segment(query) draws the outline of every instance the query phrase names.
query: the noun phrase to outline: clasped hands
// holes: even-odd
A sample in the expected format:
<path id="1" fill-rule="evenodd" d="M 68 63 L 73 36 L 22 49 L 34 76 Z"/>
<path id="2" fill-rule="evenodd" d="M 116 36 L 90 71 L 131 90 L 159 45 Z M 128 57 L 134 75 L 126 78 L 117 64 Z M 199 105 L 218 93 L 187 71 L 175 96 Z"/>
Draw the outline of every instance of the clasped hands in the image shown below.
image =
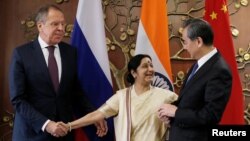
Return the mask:
<path id="1" fill-rule="evenodd" d="M 170 104 L 164 104 L 160 106 L 158 110 L 158 118 L 163 122 L 166 124 L 169 124 L 170 123 L 170 119 L 171 117 L 175 117 L 175 113 L 177 109 L 178 108 L 174 105 Z"/>
<path id="2" fill-rule="evenodd" d="M 62 137 L 68 134 L 68 132 L 70 132 L 72 128 L 70 122 L 69 123 L 59 122 L 50 121 L 47 125 L 45 129 L 45 130 L 53 136 L 56 137 Z M 96 122 L 95 125 L 97 129 L 97 130 L 96 134 L 100 137 L 102 137 L 107 134 L 108 129 L 107 122 L 104 120 L 103 120 Z"/>

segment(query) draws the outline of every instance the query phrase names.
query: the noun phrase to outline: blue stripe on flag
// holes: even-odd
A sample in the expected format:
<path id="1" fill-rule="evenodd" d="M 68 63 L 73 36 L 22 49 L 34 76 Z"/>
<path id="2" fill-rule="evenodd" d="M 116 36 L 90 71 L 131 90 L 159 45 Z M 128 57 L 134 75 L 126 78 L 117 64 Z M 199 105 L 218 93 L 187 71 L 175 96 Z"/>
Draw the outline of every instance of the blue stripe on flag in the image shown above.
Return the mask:
<path id="1" fill-rule="evenodd" d="M 76 47 L 77 47 L 78 53 L 78 76 L 81 83 L 81 86 L 88 97 L 90 98 L 91 102 L 93 102 L 94 106 L 98 107 L 102 105 L 108 98 L 112 96 L 113 92 L 112 87 L 108 80 L 97 61 L 88 44 L 79 26 L 76 21 L 74 32 L 74 33 L 72 37 L 72 45 Z"/>

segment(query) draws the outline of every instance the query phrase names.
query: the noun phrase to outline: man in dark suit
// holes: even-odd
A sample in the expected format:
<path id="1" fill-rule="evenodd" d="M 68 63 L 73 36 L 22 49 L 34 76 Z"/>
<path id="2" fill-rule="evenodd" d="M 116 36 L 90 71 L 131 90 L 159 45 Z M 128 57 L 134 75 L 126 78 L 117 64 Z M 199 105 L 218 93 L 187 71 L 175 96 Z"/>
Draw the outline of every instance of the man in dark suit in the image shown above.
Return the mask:
<path id="1" fill-rule="evenodd" d="M 158 112 L 159 116 L 163 121 L 168 122 L 170 119 L 170 124 L 169 141 L 207 141 L 210 133 L 209 127 L 219 123 L 223 114 L 225 108 L 230 96 L 232 85 L 232 79 L 231 72 L 227 64 L 218 51 L 213 45 L 213 32 L 210 25 L 206 21 L 199 19 L 189 19 L 184 23 L 184 27 L 182 35 L 183 46 L 197 62 L 192 67 L 188 73 L 180 92 L 178 100 L 172 104 L 165 104 L 161 106 Z"/>
<path id="2" fill-rule="evenodd" d="M 72 133 L 67 134 L 68 129 L 56 121 L 62 121 L 66 123 L 73 120 L 73 105 L 78 103 L 78 109 L 84 114 L 91 112 L 93 108 L 82 94 L 77 81 L 77 53 L 75 48 L 63 42 L 62 41 L 65 31 L 65 20 L 63 12 L 57 7 L 53 5 L 48 5 L 41 8 L 38 12 L 36 18 L 37 27 L 39 32 L 38 38 L 33 41 L 14 49 L 13 56 L 10 67 L 10 98 L 15 110 L 15 114 L 13 134 L 13 141 L 73 141 L 74 138 Z M 106 132 L 107 128 L 105 121 L 101 121 L 95 125 L 99 125 L 104 133 Z M 52 52 L 48 51 L 51 47 Z"/>

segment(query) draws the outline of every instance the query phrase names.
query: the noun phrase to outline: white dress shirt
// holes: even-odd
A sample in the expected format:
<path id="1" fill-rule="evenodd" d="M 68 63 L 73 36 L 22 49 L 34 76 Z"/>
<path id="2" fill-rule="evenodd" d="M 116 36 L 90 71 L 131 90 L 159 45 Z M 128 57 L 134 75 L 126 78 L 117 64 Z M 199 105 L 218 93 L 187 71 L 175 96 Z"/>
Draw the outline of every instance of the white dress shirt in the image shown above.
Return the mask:
<path id="1" fill-rule="evenodd" d="M 54 54 L 57 64 L 58 70 L 58 74 L 59 82 L 60 84 L 62 69 L 62 65 L 61 61 L 60 50 L 58 44 L 54 45 L 55 47 Z M 39 35 L 38 40 L 38 41 L 40 45 L 45 59 L 47 65 L 48 67 L 48 60 L 49 52 L 47 48 L 49 46 Z M 42 131 L 45 131 L 45 129 L 47 125 L 51 120 L 48 119 L 43 125 L 42 127 Z"/>

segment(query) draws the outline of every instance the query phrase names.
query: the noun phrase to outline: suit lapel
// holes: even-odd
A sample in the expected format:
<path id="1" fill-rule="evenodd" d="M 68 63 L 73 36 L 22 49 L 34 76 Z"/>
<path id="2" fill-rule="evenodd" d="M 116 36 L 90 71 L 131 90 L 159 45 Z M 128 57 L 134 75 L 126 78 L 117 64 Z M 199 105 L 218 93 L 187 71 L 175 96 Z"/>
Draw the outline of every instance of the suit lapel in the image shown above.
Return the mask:
<path id="1" fill-rule="evenodd" d="M 67 78 L 66 77 L 67 73 L 71 73 L 67 71 L 71 69 L 69 68 L 68 64 L 68 60 L 67 51 L 64 45 L 60 43 L 57 45 L 59 45 L 59 49 L 61 58 L 61 66 L 62 70 L 61 75 L 61 79 L 59 85 L 58 93 L 60 93 L 61 90 L 60 90 L 63 86 L 63 85 Z"/>
<path id="2" fill-rule="evenodd" d="M 213 56 L 203 65 L 201 67 L 194 75 L 189 81 L 187 84 L 186 84 L 188 76 L 189 76 L 192 70 L 193 69 L 190 69 L 187 76 L 186 75 L 186 79 L 185 79 L 180 92 L 179 99 L 180 100 L 183 95 L 187 90 L 190 91 L 190 87 L 192 86 L 195 81 L 199 81 L 203 75 L 206 75 L 204 74 L 208 71 L 207 70 L 211 69 L 212 65 L 217 61 L 220 55 L 218 52 Z"/>
<path id="3" fill-rule="evenodd" d="M 46 80 L 48 80 L 48 82 L 52 84 L 49 74 L 48 68 L 43 54 L 42 51 L 42 50 L 38 41 L 39 40 L 35 40 L 33 44 L 34 52 L 34 56 L 38 62 L 36 62 L 40 65 L 38 66 L 41 66 L 42 72 L 46 73 L 45 74 L 44 76 L 46 76 Z"/>
<path id="4" fill-rule="evenodd" d="M 34 49 L 34 56 L 35 60 L 39 60 L 36 63 L 41 67 L 38 67 L 42 70 L 40 71 L 43 72 L 45 77 L 44 79 L 49 83 L 50 87 L 54 90 L 52 81 L 50 77 L 49 71 L 44 57 L 41 47 L 37 39 L 33 42 L 33 44 L 32 48 Z"/>

